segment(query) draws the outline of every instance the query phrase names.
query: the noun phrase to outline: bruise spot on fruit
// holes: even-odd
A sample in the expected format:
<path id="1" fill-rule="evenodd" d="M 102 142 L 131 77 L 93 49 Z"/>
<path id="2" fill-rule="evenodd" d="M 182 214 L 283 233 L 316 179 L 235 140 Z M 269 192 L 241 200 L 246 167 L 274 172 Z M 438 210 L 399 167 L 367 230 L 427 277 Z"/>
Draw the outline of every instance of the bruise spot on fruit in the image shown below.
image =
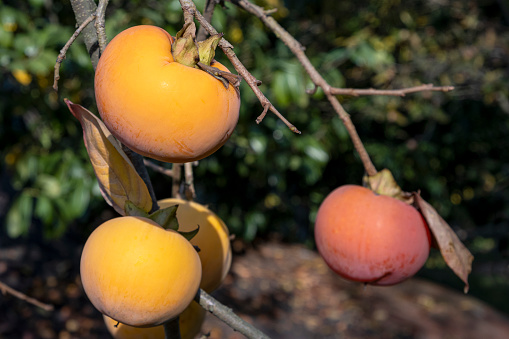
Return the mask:
<path id="1" fill-rule="evenodd" d="M 173 140 L 178 150 L 184 154 L 188 155 L 192 155 L 193 154 L 193 150 L 190 148 L 184 143 L 182 141 L 175 138 L 173 138 Z"/>

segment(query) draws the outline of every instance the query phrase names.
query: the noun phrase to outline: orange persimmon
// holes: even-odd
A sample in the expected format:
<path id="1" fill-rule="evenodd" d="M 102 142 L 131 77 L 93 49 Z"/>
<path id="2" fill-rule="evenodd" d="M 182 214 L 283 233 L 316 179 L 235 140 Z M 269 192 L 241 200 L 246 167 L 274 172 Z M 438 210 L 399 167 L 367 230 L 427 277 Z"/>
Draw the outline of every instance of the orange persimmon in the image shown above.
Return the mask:
<path id="1" fill-rule="evenodd" d="M 201 159 L 215 152 L 229 139 L 238 121 L 240 102 L 240 98 L 235 88 L 230 83 L 227 89 L 222 82 L 199 68 L 186 66 L 175 61 L 171 50 L 174 39 L 164 30 L 156 26 L 142 25 L 126 29 L 112 39 L 101 56 L 95 74 L 95 95 L 99 112 L 105 124 L 114 136 L 131 149 L 145 156 L 166 162 L 177 163 L 189 162 Z M 228 72 L 226 67 L 213 60 L 210 66 Z"/>
<path id="2" fill-rule="evenodd" d="M 414 275 L 424 264 L 429 254 L 431 239 L 430 231 L 422 215 L 413 207 L 392 197 L 376 194 L 372 191 L 361 186 L 351 185 L 346 185 L 338 188 L 329 194 L 319 207 L 315 224 L 315 241 L 320 254 L 331 269 L 346 279 L 378 285 L 389 285 L 396 284 Z"/>

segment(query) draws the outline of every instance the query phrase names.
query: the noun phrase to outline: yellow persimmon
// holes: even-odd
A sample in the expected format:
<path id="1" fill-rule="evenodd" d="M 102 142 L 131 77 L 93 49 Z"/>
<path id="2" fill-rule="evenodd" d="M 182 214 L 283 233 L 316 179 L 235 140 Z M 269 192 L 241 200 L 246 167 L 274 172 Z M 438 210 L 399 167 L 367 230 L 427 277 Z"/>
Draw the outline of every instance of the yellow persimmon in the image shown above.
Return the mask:
<path id="1" fill-rule="evenodd" d="M 165 337 L 164 329 L 162 325 L 146 328 L 134 327 L 120 323 L 105 315 L 103 317 L 108 330 L 115 339 L 164 339 Z M 194 339 L 199 333 L 205 317 L 205 310 L 199 305 L 193 301 L 184 311 L 180 316 L 179 320 L 181 339 Z"/>
<path id="2" fill-rule="evenodd" d="M 219 286 L 227 274 L 230 268 L 232 260 L 232 253 L 231 249 L 228 229 L 224 222 L 214 213 L 204 206 L 195 202 L 186 201 L 181 199 L 170 198 L 159 201 L 158 203 L 161 208 L 169 207 L 175 205 L 179 205 L 177 212 L 177 219 L 179 222 L 179 230 L 186 231 L 190 231 L 194 229 L 199 225 L 200 229 L 197 235 L 191 239 L 191 243 L 200 249 L 199 255 L 202 265 L 202 280 L 200 286 L 205 291 L 210 293 Z"/>
<path id="3" fill-rule="evenodd" d="M 201 265 L 199 256 L 191 243 L 178 233 L 172 230 L 166 230 L 151 220 L 143 217 L 119 217 L 105 222 L 92 232 L 83 249 L 80 268 L 83 287 L 92 304 L 102 313 L 124 324 L 141 327 L 158 325 L 182 313 L 196 295 L 201 279 Z"/>

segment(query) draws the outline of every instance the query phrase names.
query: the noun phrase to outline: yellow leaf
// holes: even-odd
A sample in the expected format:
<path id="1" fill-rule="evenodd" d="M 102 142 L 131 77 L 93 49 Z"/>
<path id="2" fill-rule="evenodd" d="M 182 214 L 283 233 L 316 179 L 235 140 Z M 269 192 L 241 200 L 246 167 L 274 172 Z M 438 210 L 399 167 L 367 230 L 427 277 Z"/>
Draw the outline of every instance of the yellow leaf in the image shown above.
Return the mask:
<path id="1" fill-rule="evenodd" d="M 129 159 L 122 149 L 120 144 L 111 134 L 103 122 L 92 113 L 80 105 L 74 104 L 66 98 L 64 100 L 71 112 L 81 123 L 83 130 L 84 141 L 100 187 L 103 196 L 107 203 L 113 207 L 119 214 L 125 215 L 124 208 L 126 201 L 130 201 L 142 209 L 148 212 L 151 210 L 152 202 L 149 192 L 144 182 L 137 172 Z"/>

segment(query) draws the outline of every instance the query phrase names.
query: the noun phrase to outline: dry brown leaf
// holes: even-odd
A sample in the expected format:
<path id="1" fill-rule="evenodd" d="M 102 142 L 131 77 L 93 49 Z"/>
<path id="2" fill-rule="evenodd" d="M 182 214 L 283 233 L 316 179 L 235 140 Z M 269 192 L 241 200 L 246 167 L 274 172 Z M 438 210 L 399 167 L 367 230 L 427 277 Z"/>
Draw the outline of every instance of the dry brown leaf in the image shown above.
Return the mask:
<path id="1" fill-rule="evenodd" d="M 114 208 L 120 215 L 125 215 L 124 207 L 127 200 L 148 212 L 152 206 L 152 201 L 147 188 L 144 182 L 138 174 L 127 156 L 123 151 L 120 144 L 111 134 L 103 122 L 92 113 L 80 105 L 73 103 L 65 98 L 64 100 L 71 112 L 81 123 L 83 130 L 84 141 L 100 187 L 101 192 L 106 202 Z"/>
<path id="2" fill-rule="evenodd" d="M 468 275 L 470 274 L 472 267 L 473 256 L 460 240 L 452 229 L 431 205 L 421 198 L 419 193 L 414 193 L 415 203 L 420 210 L 428 225 L 433 236 L 444 259 L 447 264 L 460 279 L 465 283 L 464 292 L 467 293 L 469 288 L 468 279 Z"/>

